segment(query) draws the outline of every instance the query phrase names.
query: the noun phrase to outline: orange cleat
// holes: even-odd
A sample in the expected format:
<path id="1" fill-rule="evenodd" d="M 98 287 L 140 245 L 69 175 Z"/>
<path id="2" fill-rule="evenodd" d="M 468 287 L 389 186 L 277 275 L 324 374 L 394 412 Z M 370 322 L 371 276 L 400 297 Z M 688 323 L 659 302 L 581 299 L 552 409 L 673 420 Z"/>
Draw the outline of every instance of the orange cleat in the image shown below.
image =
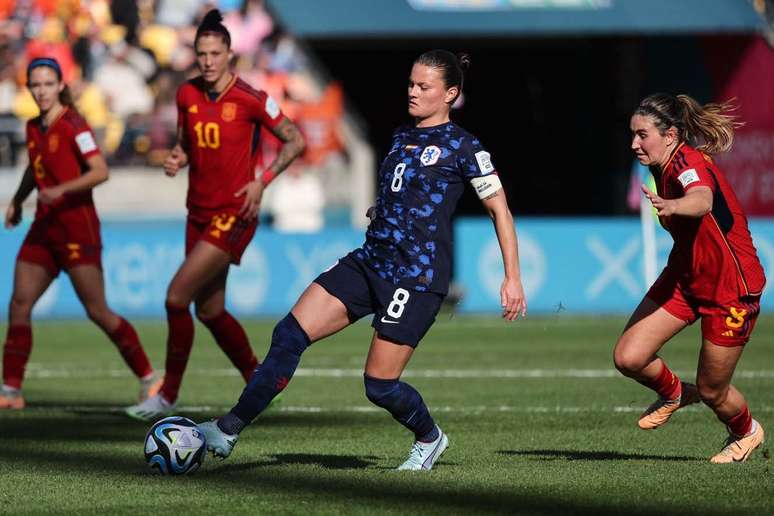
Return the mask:
<path id="1" fill-rule="evenodd" d="M 691 383 L 681 382 L 682 388 L 681 396 L 673 400 L 667 400 L 660 398 L 648 407 L 639 418 L 638 425 L 639 427 L 646 430 L 655 429 L 667 423 L 672 414 L 682 407 L 699 402 L 700 400 L 697 387 Z"/>
<path id="2" fill-rule="evenodd" d="M 757 421 L 753 420 L 753 429 L 747 436 L 739 437 L 733 435 L 729 436 L 722 450 L 710 459 L 710 462 L 714 464 L 740 463 L 745 462 L 757 447 L 764 442 L 764 431 L 762 426 Z"/>
<path id="3" fill-rule="evenodd" d="M 20 394 L 11 395 L 6 393 L 0 392 L 0 410 L 5 409 L 15 410 L 19 410 L 25 408 L 26 404 L 23 396 L 19 393 Z"/>

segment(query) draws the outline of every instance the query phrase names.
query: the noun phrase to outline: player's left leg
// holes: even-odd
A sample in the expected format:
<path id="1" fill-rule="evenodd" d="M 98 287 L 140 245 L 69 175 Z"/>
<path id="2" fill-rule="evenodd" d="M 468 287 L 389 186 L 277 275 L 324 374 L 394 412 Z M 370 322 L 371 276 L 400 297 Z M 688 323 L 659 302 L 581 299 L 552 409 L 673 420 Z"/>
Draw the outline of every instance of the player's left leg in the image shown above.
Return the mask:
<path id="1" fill-rule="evenodd" d="M 247 383 L 259 363 L 250 345 L 249 340 L 242 326 L 225 308 L 225 298 L 226 284 L 229 268 L 226 268 L 198 292 L 195 301 L 196 316 L 210 331 L 216 342 L 233 364 L 240 372 Z"/>
<path id="2" fill-rule="evenodd" d="M 729 438 L 721 451 L 710 459 L 712 463 L 744 462 L 755 448 L 764 441 L 764 429 L 751 415 L 746 401 L 742 393 L 731 384 L 732 375 L 743 350 L 742 346 L 729 347 L 715 344 L 704 338 L 700 355 L 697 376 L 697 384 L 702 401 L 714 411 L 720 421 L 725 424 L 729 433 Z"/>
<path id="3" fill-rule="evenodd" d="M 366 396 L 374 404 L 387 410 L 394 419 L 413 433 L 415 440 L 407 460 L 397 469 L 404 470 L 430 470 L 448 446 L 448 438 L 435 423 L 422 397 L 415 388 L 399 379 L 414 351 L 414 347 L 402 343 L 375 332 L 366 362 L 364 378 Z"/>
<path id="4" fill-rule="evenodd" d="M 85 264 L 71 267 L 67 270 L 75 291 L 84 307 L 90 320 L 100 327 L 115 345 L 124 360 L 140 382 L 139 400 L 143 401 L 157 392 L 162 380 L 155 378 L 153 369 L 134 328 L 128 321 L 111 310 L 107 304 L 104 287 L 104 280 L 102 270 L 98 265 Z"/>

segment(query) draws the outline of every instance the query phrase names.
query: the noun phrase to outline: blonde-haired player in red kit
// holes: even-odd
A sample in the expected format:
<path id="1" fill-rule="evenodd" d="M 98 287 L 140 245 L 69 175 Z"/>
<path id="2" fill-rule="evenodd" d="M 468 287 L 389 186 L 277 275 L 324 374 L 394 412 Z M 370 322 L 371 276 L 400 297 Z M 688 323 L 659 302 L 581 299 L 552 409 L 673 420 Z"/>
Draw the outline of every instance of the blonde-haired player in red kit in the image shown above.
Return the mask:
<path id="1" fill-rule="evenodd" d="M 710 407 L 730 433 L 723 449 L 711 458 L 712 463 L 743 462 L 764 440 L 763 426 L 752 418 L 745 398 L 731 383 L 733 373 L 754 328 L 760 309 L 760 297 L 765 284 L 764 272 L 757 255 L 742 207 L 732 188 L 711 156 L 729 149 L 733 141 L 734 118 L 728 115 L 729 104 L 701 105 L 686 95 L 655 94 L 643 99 L 631 118 L 632 148 L 641 164 L 648 165 L 656 181 L 657 193 L 641 187 L 675 242 L 666 267 L 635 311 L 615 347 L 614 360 L 619 371 L 655 391 L 659 397 L 641 416 L 638 424 L 643 429 L 654 429 L 664 425 L 680 407 L 700 401 Z M 682 382 L 657 354 L 664 344 L 680 331 L 697 320 L 701 320 L 702 342 L 695 385 Z"/>
<path id="2" fill-rule="evenodd" d="M 3 353 L 3 385 L 0 394 L 0 409 L 21 409 L 26 405 L 21 390 L 26 365 L 32 349 L 31 310 L 62 269 L 66 271 L 89 317 L 108 335 L 141 383 L 140 400 L 144 400 L 159 388 L 160 381 L 154 379 L 153 370 L 134 329 L 127 321 L 112 311 L 106 304 L 101 261 L 100 223 L 93 203 L 91 189 L 108 179 L 108 167 L 96 144 L 92 131 L 75 109 L 59 65 L 53 58 L 38 58 L 31 61 L 27 69 L 28 87 L 41 113 L 26 124 L 29 164 L 20 185 L 5 215 L 5 228 L 15 227 L 21 220 L 23 202 L 34 189 L 39 189 L 35 218 L 19 251 L 15 267 L 13 292 L 9 306 L 9 326 Z"/>
<path id="3" fill-rule="evenodd" d="M 229 71 L 230 51 L 230 36 L 217 10 L 210 10 L 198 28 L 195 39 L 197 64 L 201 75 L 183 84 L 177 92 L 178 118 L 178 144 L 164 163 L 165 174 L 173 177 L 184 166 L 189 165 L 188 216 L 186 234 L 186 258 L 169 285 L 166 302 L 169 329 L 164 382 L 158 394 L 126 410 L 128 416 L 149 421 L 170 413 L 174 408 L 193 342 L 194 324 L 188 307 L 194 301 L 197 317 L 210 331 L 218 344 L 247 382 L 258 364 L 243 328 L 225 309 L 226 280 L 231 263 L 238 264 L 257 227 L 257 217 L 263 189 L 304 150 L 304 140 L 295 125 L 284 116 L 276 102 L 262 91 L 255 90 Z M 273 163 L 256 178 L 258 140 L 261 126 L 266 127 L 284 143 Z"/>

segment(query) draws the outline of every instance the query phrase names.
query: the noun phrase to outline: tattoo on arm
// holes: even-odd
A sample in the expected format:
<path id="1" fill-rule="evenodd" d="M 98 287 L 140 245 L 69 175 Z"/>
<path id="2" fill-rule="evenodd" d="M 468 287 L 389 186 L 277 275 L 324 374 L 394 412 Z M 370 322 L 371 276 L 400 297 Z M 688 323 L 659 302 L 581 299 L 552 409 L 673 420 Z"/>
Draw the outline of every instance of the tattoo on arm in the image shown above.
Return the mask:
<path id="1" fill-rule="evenodd" d="M 305 147 L 304 139 L 296 126 L 288 119 L 286 118 L 271 131 L 284 143 L 277 156 L 269 168 L 278 174 L 288 167 L 303 151 Z"/>

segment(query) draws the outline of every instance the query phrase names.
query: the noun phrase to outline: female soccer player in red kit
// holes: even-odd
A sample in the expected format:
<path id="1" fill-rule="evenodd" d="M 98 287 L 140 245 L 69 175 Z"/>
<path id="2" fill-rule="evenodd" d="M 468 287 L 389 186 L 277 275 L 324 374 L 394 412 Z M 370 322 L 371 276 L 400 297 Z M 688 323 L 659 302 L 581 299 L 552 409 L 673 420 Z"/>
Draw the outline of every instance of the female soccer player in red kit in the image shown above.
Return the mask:
<path id="1" fill-rule="evenodd" d="M 731 148 L 735 121 L 727 113 L 732 107 L 728 104 L 710 104 L 702 106 L 686 95 L 653 94 L 641 102 L 631 119 L 632 147 L 639 161 L 650 168 L 657 183 L 657 194 L 643 186 L 643 191 L 657 211 L 661 223 L 672 235 L 674 244 L 666 267 L 633 314 L 615 348 L 614 361 L 618 370 L 655 391 L 659 397 L 640 417 L 639 426 L 644 429 L 655 429 L 666 423 L 673 413 L 681 407 L 702 400 L 726 426 L 730 435 L 723 449 L 711 458 L 712 463 L 744 462 L 764 438 L 763 426 L 752 418 L 745 397 L 730 383 L 734 370 L 754 327 L 760 308 L 760 297 L 765 284 L 764 272 L 755 250 L 743 210 L 733 190 L 711 156 Z M 676 333 L 701 318 L 702 343 L 695 386 L 681 381 L 656 353 Z"/>
<path id="2" fill-rule="evenodd" d="M 230 36 L 217 10 L 211 10 L 204 18 L 196 33 L 195 48 L 200 76 L 185 83 L 178 89 L 178 143 L 164 163 L 165 174 L 173 177 L 184 166 L 189 165 L 188 216 L 186 232 L 186 258 L 169 285 L 166 302 L 169 330 L 164 382 L 159 393 L 140 404 L 127 408 L 127 414 L 138 419 L 154 419 L 172 411 L 192 347 L 194 327 L 188 305 L 195 302 L 197 318 L 210 330 L 218 344 L 247 381 L 258 364 L 243 328 L 225 309 L 226 281 L 230 263 L 239 264 L 242 254 L 256 231 L 259 207 L 264 187 L 304 151 L 304 140 L 297 128 L 280 110 L 276 102 L 264 92 L 255 90 L 229 71 L 230 51 Z M 273 163 L 256 179 L 255 174 L 260 126 L 266 127 L 284 143 Z"/>
<path id="3" fill-rule="evenodd" d="M 27 72 L 29 88 L 41 114 L 27 123 L 26 131 L 30 165 L 26 169 L 19 187 L 5 215 L 5 227 L 10 228 L 21 222 L 23 202 L 35 187 L 39 190 L 35 218 L 19 252 L 15 267 L 13 292 L 9 307 L 9 326 L 3 354 L 3 386 L 0 395 L 0 409 L 20 409 L 26 405 L 20 391 L 25 369 L 32 348 L 31 312 L 34 305 L 63 268 L 68 273 L 74 288 L 88 315 L 111 339 L 141 383 L 140 400 L 145 399 L 159 388 L 160 381 L 154 382 L 153 370 L 134 329 L 127 321 L 110 310 L 106 303 L 101 263 L 100 223 L 93 203 L 91 189 L 108 179 L 108 167 L 95 142 L 92 131 L 74 107 L 57 61 L 47 58 L 38 58 L 30 62 Z"/>

